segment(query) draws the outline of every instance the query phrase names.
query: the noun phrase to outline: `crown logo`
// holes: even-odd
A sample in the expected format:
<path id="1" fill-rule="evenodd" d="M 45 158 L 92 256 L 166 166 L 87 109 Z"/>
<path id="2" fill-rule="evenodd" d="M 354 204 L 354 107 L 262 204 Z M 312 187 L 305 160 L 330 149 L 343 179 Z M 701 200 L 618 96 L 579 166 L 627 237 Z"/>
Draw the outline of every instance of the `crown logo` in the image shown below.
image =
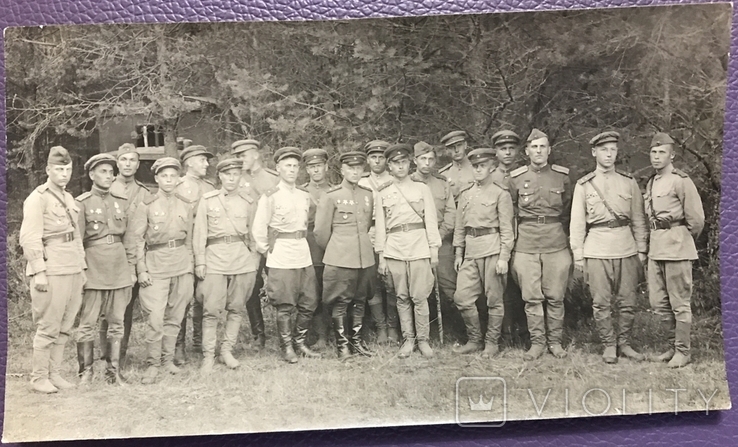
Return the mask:
<path id="1" fill-rule="evenodd" d="M 494 399 L 493 395 L 489 401 L 490 402 L 484 402 L 482 393 L 479 396 L 479 402 L 475 402 L 469 397 L 468 397 L 470 409 L 472 411 L 491 411 Z"/>

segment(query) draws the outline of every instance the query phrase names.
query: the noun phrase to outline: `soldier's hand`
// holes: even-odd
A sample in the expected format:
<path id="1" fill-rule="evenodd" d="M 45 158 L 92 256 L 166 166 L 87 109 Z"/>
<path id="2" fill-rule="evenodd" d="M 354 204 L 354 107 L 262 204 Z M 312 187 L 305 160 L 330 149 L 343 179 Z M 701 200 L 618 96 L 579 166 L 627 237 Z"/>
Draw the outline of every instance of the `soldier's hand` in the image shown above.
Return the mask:
<path id="1" fill-rule="evenodd" d="M 646 253 L 640 253 L 639 251 L 638 256 L 638 257 L 644 267 L 644 269 L 647 267 L 648 257 Z"/>
<path id="2" fill-rule="evenodd" d="M 37 291 L 42 292 L 46 292 L 48 287 L 48 282 L 47 277 L 44 271 L 37 273 L 34 277 L 34 287 Z"/>
<path id="3" fill-rule="evenodd" d="M 138 281 L 140 286 L 145 288 L 153 284 L 152 278 L 151 277 L 148 272 L 140 272 L 138 276 Z"/>
<path id="4" fill-rule="evenodd" d="M 584 269 L 584 261 L 582 260 L 575 260 L 574 263 L 575 269 L 578 271 L 583 273 Z"/>
<path id="5" fill-rule="evenodd" d="M 460 269 L 463 263 L 463 257 L 455 257 L 454 264 L 454 268 L 457 273 Z"/>
<path id="6" fill-rule="evenodd" d="M 134 273 L 132 273 L 131 276 L 131 280 L 134 285 L 137 283 L 138 279 L 137 275 Z"/>
<path id="7" fill-rule="evenodd" d="M 508 262 L 500 260 L 498 260 L 496 264 L 496 273 L 499 275 L 506 275 L 508 272 Z"/>
<path id="8" fill-rule="evenodd" d="M 85 270 L 82 270 L 81 273 L 82 285 L 84 286 L 86 284 L 87 280 L 87 278 Z"/>
<path id="9" fill-rule="evenodd" d="M 383 256 L 379 255 L 378 273 L 381 275 L 386 275 L 386 270 L 387 270 L 386 266 L 386 262 Z"/>
<path id="10" fill-rule="evenodd" d="M 439 262 L 438 255 L 438 251 L 439 250 L 431 248 L 431 255 L 430 260 L 431 268 L 435 268 L 437 267 Z"/>
<path id="11" fill-rule="evenodd" d="M 200 280 L 204 280 L 206 275 L 206 265 L 199 265 L 195 267 L 195 273 L 196 277 Z"/>

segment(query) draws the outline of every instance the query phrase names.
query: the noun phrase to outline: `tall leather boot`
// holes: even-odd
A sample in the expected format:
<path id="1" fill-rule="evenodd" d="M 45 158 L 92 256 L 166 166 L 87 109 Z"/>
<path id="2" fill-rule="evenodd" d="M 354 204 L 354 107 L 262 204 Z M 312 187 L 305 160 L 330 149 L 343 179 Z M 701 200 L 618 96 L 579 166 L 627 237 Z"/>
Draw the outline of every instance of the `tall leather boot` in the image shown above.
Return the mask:
<path id="1" fill-rule="evenodd" d="M 148 366 L 143 375 L 141 382 L 142 384 L 146 385 L 155 383 L 161 365 L 163 340 L 161 339 L 151 342 L 147 342 L 146 353 L 147 353 L 147 357 L 146 361 Z"/>
<path id="2" fill-rule="evenodd" d="M 290 307 L 288 306 L 281 306 L 277 310 L 277 318 L 276 320 L 279 337 L 280 350 L 281 350 L 283 359 L 290 364 L 294 364 L 298 362 L 298 359 L 292 346 L 292 328 L 290 311 L 284 307 Z"/>
<path id="3" fill-rule="evenodd" d="M 161 365 L 163 370 L 172 374 L 178 374 L 181 370 L 173 363 L 176 348 L 177 340 L 178 336 L 164 335 L 162 341 L 162 350 Z"/>
<path id="4" fill-rule="evenodd" d="M 256 342 L 259 349 L 264 349 L 266 345 L 266 340 L 264 322 L 260 298 L 258 292 L 255 292 L 246 303 L 247 314 L 250 324 L 253 337 Z"/>
<path id="5" fill-rule="evenodd" d="M 217 319 L 207 316 L 203 318 L 202 325 L 202 347 L 203 361 L 200 368 L 200 374 L 207 375 L 212 372 L 214 366 L 215 350 L 217 339 Z"/>
<path id="6" fill-rule="evenodd" d="M 557 358 L 563 358 L 567 356 L 567 352 L 562 348 L 562 343 L 564 316 L 563 302 L 553 305 L 549 302 L 547 305 L 546 314 L 546 323 L 548 331 L 548 336 L 547 338 L 549 351 Z"/>
<path id="7" fill-rule="evenodd" d="M 203 304 L 196 299 L 192 303 L 192 325 L 193 329 L 192 342 L 192 350 L 198 353 L 202 351 L 202 336 L 203 308 Z"/>
<path id="8" fill-rule="evenodd" d="M 428 307 L 426 304 L 425 311 L 421 313 L 420 306 L 414 306 L 414 319 L 416 334 L 417 346 L 423 357 L 430 358 L 434 356 L 433 351 L 429 344 L 430 334 L 430 325 Z"/>
<path id="9" fill-rule="evenodd" d="M 321 358 L 322 356 L 320 353 L 313 351 L 307 347 L 306 343 L 307 335 L 311 321 L 311 317 L 298 312 L 296 317 L 294 334 L 292 340 L 294 349 L 296 353 L 308 358 Z"/>
<path id="10" fill-rule="evenodd" d="M 63 378 L 60 374 L 61 366 L 63 361 L 65 345 L 66 347 L 67 336 L 60 334 L 55 344 L 51 345 L 50 349 L 49 364 L 49 381 L 57 388 L 61 390 L 74 388 L 76 386 Z"/>
<path id="11" fill-rule="evenodd" d="M 100 352 L 101 350 L 100 360 L 107 361 L 109 354 L 107 350 L 108 346 L 107 341 L 107 335 L 108 323 L 106 319 L 103 319 L 100 323 L 99 337 L 100 345 Z"/>
<path id="12" fill-rule="evenodd" d="M 34 391 L 41 393 L 46 394 L 56 393 L 58 390 L 49 380 L 50 348 L 45 348 L 41 349 L 33 349 L 32 364 L 31 387 Z"/>
<path id="13" fill-rule="evenodd" d="M 351 311 L 352 331 L 350 343 L 350 348 L 353 353 L 368 357 L 375 355 L 375 353 L 368 348 L 361 337 L 361 330 L 363 326 L 363 322 L 365 307 L 365 303 L 354 303 Z"/>
<path id="14" fill-rule="evenodd" d="M 413 311 L 410 304 L 404 305 L 398 303 L 397 310 L 404 341 L 398 353 L 398 358 L 406 358 L 411 355 L 415 348 L 416 337 Z"/>
<path id="15" fill-rule="evenodd" d="M 389 342 L 388 335 L 388 331 L 386 317 L 384 310 L 384 307 L 382 302 L 370 304 L 369 306 L 369 310 L 376 328 L 376 342 L 379 344 L 385 344 Z"/>
<path id="16" fill-rule="evenodd" d="M 179 366 L 183 366 L 186 362 L 186 358 L 185 349 L 186 341 L 187 321 L 190 308 L 190 305 L 188 304 L 185 312 L 184 317 L 181 323 L 180 329 L 177 335 L 173 360 L 174 365 Z"/>
<path id="17" fill-rule="evenodd" d="M 401 337 L 400 336 L 401 330 L 402 332 L 397 306 L 389 303 L 388 302 L 386 316 L 387 314 L 387 322 L 388 338 L 389 342 L 394 343 L 399 343 Z"/>
<path id="18" fill-rule="evenodd" d="M 482 338 L 480 321 L 476 307 L 472 307 L 460 312 L 465 325 L 468 339 L 467 343 L 461 346 L 455 347 L 451 350 L 455 353 L 460 354 L 467 354 L 476 352 L 482 349 Z"/>
<path id="19" fill-rule="evenodd" d="M 652 361 L 659 362 L 667 362 L 671 360 L 675 353 L 675 338 L 676 322 L 673 313 L 669 312 L 668 314 L 662 315 L 661 326 L 667 338 L 668 344 L 667 350 L 658 356 L 651 358 Z"/>
<path id="20" fill-rule="evenodd" d="M 527 303 L 526 308 L 526 313 L 529 331 L 531 338 L 531 347 L 524 355 L 524 360 L 533 360 L 538 358 L 544 353 L 546 340 L 545 329 L 545 322 L 541 303 L 531 305 L 531 303 Z"/>
<path id="21" fill-rule="evenodd" d="M 349 340 L 347 337 L 345 325 L 345 318 L 342 316 L 338 317 L 333 317 L 332 321 L 336 342 L 337 351 L 337 355 L 339 359 L 345 359 L 351 356 L 351 353 L 349 349 Z"/>
<path id="22" fill-rule="evenodd" d="M 90 383 L 93 377 L 93 361 L 94 341 L 78 342 L 77 345 L 77 353 L 79 368 L 78 376 L 80 377 L 79 385 L 85 385 Z"/>
<path id="23" fill-rule="evenodd" d="M 219 360 L 230 369 L 234 369 L 241 365 L 232 354 L 232 349 L 236 342 L 240 328 L 241 319 L 241 315 L 231 312 L 229 312 L 227 316 L 224 330 L 223 341 L 221 344 L 220 355 Z"/>
<path id="24" fill-rule="evenodd" d="M 675 354 L 669 362 L 667 366 L 670 368 L 680 368 L 686 366 L 691 360 L 690 350 L 691 346 L 690 342 L 691 328 L 691 323 L 677 321 L 675 331 Z"/>
<path id="25" fill-rule="evenodd" d="M 487 314 L 489 314 L 487 331 L 485 335 L 485 348 L 482 357 L 487 358 L 493 357 L 499 353 L 499 343 L 501 334 L 501 330 L 503 321 L 503 317 L 498 315 L 493 315 L 492 310 Z"/>
<path id="26" fill-rule="evenodd" d="M 329 311 L 324 303 L 321 302 L 314 313 L 311 325 L 312 327 L 312 331 L 315 333 L 316 339 L 311 348 L 319 351 L 326 349 L 328 342 L 328 333 L 331 322 L 329 318 L 326 315 Z"/>
<path id="27" fill-rule="evenodd" d="M 121 339 L 111 338 L 106 339 L 107 349 L 109 354 L 106 372 L 106 378 L 108 383 L 121 385 L 125 385 L 127 381 L 121 373 L 120 368 Z"/>

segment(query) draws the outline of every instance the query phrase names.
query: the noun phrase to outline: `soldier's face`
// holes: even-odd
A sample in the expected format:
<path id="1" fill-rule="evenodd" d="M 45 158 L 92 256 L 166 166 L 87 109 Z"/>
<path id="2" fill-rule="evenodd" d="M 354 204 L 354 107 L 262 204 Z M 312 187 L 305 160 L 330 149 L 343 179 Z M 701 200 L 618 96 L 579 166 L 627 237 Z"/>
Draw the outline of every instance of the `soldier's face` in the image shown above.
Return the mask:
<path id="1" fill-rule="evenodd" d="M 511 166 L 515 161 L 518 152 L 518 148 L 515 144 L 511 143 L 506 143 L 496 147 L 496 156 L 499 163 L 505 166 Z"/>
<path id="2" fill-rule="evenodd" d="M 259 157 L 259 152 L 254 149 L 250 149 L 245 151 L 238 154 L 238 156 L 243 162 L 242 169 L 247 170 L 251 170 L 255 163 L 255 162 Z"/>
<path id="3" fill-rule="evenodd" d="M 92 180 L 94 185 L 99 188 L 104 190 L 108 190 L 112 184 L 114 177 L 114 172 L 113 168 L 110 164 L 104 163 L 99 165 L 89 172 L 90 179 Z"/>
<path id="4" fill-rule="evenodd" d="M 603 145 L 598 146 L 592 149 L 592 153 L 596 160 L 597 165 L 607 170 L 613 167 L 615 163 L 617 156 L 618 150 L 617 143 L 611 142 L 613 143 L 606 143 Z"/>
<path id="5" fill-rule="evenodd" d="M 120 156 L 117 160 L 117 164 L 120 175 L 129 178 L 134 176 L 139 167 L 139 155 L 136 153 L 128 153 Z"/>
<path id="6" fill-rule="evenodd" d="M 495 168 L 492 160 L 486 160 L 473 164 L 473 177 L 476 182 L 482 182 L 488 178 Z"/>
<path id="7" fill-rule="evenodd" d="M 457 162 L 461 162 L 466 155 L 467 143 L 465 140 L 457 142 L 452 145 L 448 146 L 449 153 L 452 159 Z"/>
<path id="8" fill-rule="evenodd" d="M 187 162 L 188 171 L 198 177 L 205 177 L 207 173 L 207 169 L 209 165 L 207 157 L 203 155 L 198 155 L 189 158 L 186 162 Z"/>
<path id="9" fill-rule="evenodd" d="M 405 157 L 397 160 L 393 160 L 388 162 L 389 171 L 395 178 L 400 179 L 404 179 L 408 175 L 410 164 L 410 159 Z"/>
<path id="10" fill-rule="evenodd" d="M 426 175 L 431 173 L 435 167 L 436 163 L 436 158 L 435 153 L 431 152 L 414 158 L 418 170 L 421 174 Z"/>
<path id="11" fill-rule="evenodd" d="M 311 180 L 316 183 L 320 183 L 324 180 L 327 169 L 327 164 L 321 162 L 319 163 L 312 163 L 307 165 L 306 168 L 308 174 Z"/>
<path id="12" fill-rule="evenodd" d="M 386 170 L 387 163 L 384 155 L 380 153 L 371 153 L 367 158 L 367 162 L 370 168 L 371 172 L 376 174 L 380 174 Z"/>
<path id="13" fill-rule="evenodd" d="M 72 163 L 65 165 L 47 165 L 46 172 L 50 181 L 55 185 L 62 189 L 64 189 L 68 183 L 71 177 L 72 173 Z"/>
<path id="14" fill-rule="evenodd" d="M 650 159 L 653 169 L 659 170 L 664 168 L 669 165 L 673 161 L 674 157 L 674 152 L 673 145 L 669 144 L 665 144 L 667 145 L 656 146 L 650 149 Z"/>
<path id="15" fill-rule="evenodd" d="M 533 166 L 544 166 L 547 162 L 549 154 L 550 156 L 551 149 L 547 138 L 539 138 L 528 143 L 526 147 L 526 154 L 530 159 Z"/>
<path id="16" fill-rule="evenodd" d="M 358 183 L 361 178 L 364 169 L 362 164 L 356 165 L 351 165 L 343 163 L 341 168 L 341 172 L 344 179 L 348 182 L 354 185 Z"/>
<path id="17" fill-rule="evenodd" d="M 241 169 L 233 168 L 222 171 L 218 174 L 220 180 L 223 187 L 226 191 L 231 192 L 237 189 L 239 185 L 239 181 L 241 176 Z"/>
<path id="18" fill-rule="evenodd" d="M 155 180 L 157 184 L 160 189 L 167 193 L 171 193 L 176 187 L 177 183 L 179 180 L 179 171 L 174 168 L 164 168 L 159 171 L 155 176 Z"/>
<path id="19" fill-rule="evenodd" d="M 278 162 L 276 167 L 281 179 L 289 184 L 294 184 L 297 178 L 299 170 L 300 164 L 298 160 L 294 158 L 290 157 L 282 160 Z"/>

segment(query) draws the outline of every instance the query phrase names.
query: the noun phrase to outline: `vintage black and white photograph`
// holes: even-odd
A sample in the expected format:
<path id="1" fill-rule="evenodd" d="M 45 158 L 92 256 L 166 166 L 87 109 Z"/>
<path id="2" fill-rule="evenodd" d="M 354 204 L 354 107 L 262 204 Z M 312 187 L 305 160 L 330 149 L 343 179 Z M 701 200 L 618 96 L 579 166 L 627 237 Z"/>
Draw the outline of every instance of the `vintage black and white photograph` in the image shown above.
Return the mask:
<path id="1" fill-rule="evenodd" d="M 724 356 L 720 284 L 720 199 L 731 4 L 628 8 L 327 21 L 46 26 L 6 29 L 8 334 L 4 442 L 172 436 L 438 424 L 499 428 L 509 421 L 664 413 L 709 412 L 731 408 Z"/>

